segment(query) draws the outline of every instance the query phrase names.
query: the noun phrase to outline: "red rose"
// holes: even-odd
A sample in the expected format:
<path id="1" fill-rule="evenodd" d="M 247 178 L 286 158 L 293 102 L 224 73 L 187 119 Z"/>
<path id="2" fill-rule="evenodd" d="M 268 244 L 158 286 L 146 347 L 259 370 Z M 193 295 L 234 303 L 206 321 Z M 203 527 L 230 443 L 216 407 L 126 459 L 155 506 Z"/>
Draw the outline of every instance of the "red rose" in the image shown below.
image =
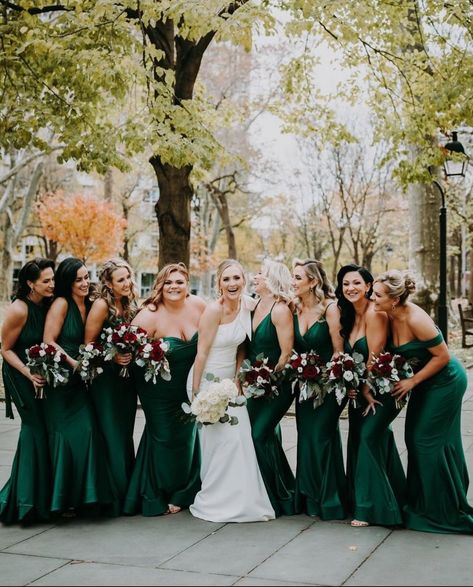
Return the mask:
<path id="1" fill-rule="evenodd" d="M 343 367 L 347 370 L 352 370 L 354 367 L 354 363 L 353 359 L 349 358 L 343 361 Z"/>
<path id="2" fill-rule="evenodd" d="M 331 372 L 336 379 L 337 377 L 337 379 L 341 377 L 343 373 L 343 369 L 340 363 L 336 363 L 332 366 L 331 371 Z"/>
<path id="3" fill-rule="evenodd" d="M 320 369 L 314 365 L 309 365 L 304 368 L 302 375 L 303 374 L 304 379 L 312 379 L 316 378 L 319 374 L 320 373 Z"/>

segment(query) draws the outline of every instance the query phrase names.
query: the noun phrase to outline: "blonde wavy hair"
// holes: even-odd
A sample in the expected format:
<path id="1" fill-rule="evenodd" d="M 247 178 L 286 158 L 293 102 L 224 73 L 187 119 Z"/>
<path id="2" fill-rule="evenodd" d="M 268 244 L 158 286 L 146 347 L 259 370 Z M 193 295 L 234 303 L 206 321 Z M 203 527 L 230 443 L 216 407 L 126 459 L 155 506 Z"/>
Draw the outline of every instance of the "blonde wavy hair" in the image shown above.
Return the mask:
<path id="1" fill-rule="evenodd" d="M 294 259 L 293 264 L 293 269 L 296 267 L 302 267 L 304 270 L 309 280 L 316 280 L 316 285 L 310 289 L 319 302 L 323 302 L 326 298 L 335 299 L 335 290 L 328 278 L 322 263 L 320 261 L 313 259 L 306 259 L 302 260 L 298 259 Z"/>
<path id="2" fill-rule="evenodd" d="M 408 297 L 416 291 L 416 287 L 415 278 L 407 271 L 389 270 L 379 275 L 375 280 L 374 283 L 381 283 L 387 288 L 387 295 L 391 298 L 399 297 L 399 303 L 403 304 L 407 301 Z"/>
<path id="3" fill-rule="evenodd" d="M 189 272 L 186 265 L 182 262 L 171 263 L 164 266 L 159 272 L 155 280 L 150 296 L 143 302 L 142 307 L 148 307 L 148 310 L 155 311 L 162 302 L 163 300 L 163 292 L 164 284 L 171 274 L 175 272 L 180 272 L 185 276 L 188 286 L 189 284 Z M 156 307 L 153 310 L 152 306 Z"/>
<path id="4" fill-rule="evenodd" d="M 128 270 L 131 280 L 131 287 L 130 294 L 121 298 L 123 309 L 123 317 L 125 321 L 131 321 L 138 309 L 136 298 L 138 297 L 136 284 L 133 270 L 129 264 L 122 258 L 117 257 L 107 260 L 102 266 L 99 273 L 99 283 L 96 290 L 93 294 L 92 299 L 104 299 L 108 305 L 109 311 L 109 315 L 112 319 L 117 317 L 117 310 L 112 290 L 110 286 L 113 280 L 113 274 L 117 269 L 124 268 Z"/>
<path id="5" fill-rule="evenodd" d="M 265 278 L 266 286 L 277 301 L 282 301 L 289 305 L 293 302 L 294 297 L 291 285 L 291 273 L 285 264 L 269 259 L 263 260 L 262 273 Z"/>
<path id="6" fill-rule="evenodd" d="M 239 268 L 241 272 L 243 277 L 244 284 L 246 287 L 246 277 L 244 269 L 240 262 L 234 259 L 229 258 L 222 261 L 219 265 L 216 272 L 216 281 L 217 295 L 221 296 L 221 289 L 220 284 L 222 276 L 226 269 L 233 266 Z"/>

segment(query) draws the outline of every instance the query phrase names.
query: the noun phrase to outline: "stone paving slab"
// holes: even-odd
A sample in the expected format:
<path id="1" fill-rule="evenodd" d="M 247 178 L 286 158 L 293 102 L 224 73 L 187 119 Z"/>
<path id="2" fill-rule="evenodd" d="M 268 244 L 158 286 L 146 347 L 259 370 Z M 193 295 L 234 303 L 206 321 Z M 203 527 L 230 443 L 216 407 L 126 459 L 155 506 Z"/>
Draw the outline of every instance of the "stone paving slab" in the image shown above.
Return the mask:
<path id="1" fill-rule="evenodd" d="M 33 581 L 70 562 L 54 558 L 46 558 L 15 555 L 0 553 L 0 585 L 25 585 L 29 584 Z"/>

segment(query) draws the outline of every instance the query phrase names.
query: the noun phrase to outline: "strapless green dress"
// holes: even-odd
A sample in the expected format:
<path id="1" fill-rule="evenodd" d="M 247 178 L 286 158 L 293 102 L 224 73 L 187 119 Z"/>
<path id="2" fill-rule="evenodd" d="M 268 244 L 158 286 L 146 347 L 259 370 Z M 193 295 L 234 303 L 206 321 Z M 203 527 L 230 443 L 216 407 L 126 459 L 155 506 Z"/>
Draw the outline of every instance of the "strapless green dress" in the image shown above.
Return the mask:
<path id="1" fill-rule="evenodd" d="M 103 440 L 98 427 L 92 403 L 85 385 L 78 374 L 71 373 L 68 384 L 54 388 L 45 386 L 45 394 L 44 407 L 52 465 L 53 485 L 51 504 L 51 512 L 64 512 L 72 508 L 76 509 L 79 513 L 102 513 L 108 515 L 119 515 L 118 497 L 110 472 Z M 84 324 L 78 307 L 72 299 L 68 299 L 68 309 L 57 343 L 74 359 L 78 358 L 79 347 L 84 341 Z"/>
<path id="2" fill-rule="evenodd" d="M 99 428 L 104 439 L 107 457 L 111 473 L 121 503 L 123 503 L 126 495 L 135 459 L 135 454 L 133 436 L 137 404 L 137 397 L 134 379 L 121 377 L 119 373 L 121 366 L 113 362 L 107 362 L 104 366 L 104 372 L 95 378 L 90 387 L 90 395 L 94 405 Z M 112 326 L 111 321 L 104 322 L 104 328 Z"/>
<path id="3" fill-rule="evenodd" d="M 279 388 L 279 395 L 272 399 L 260 398 L 249 398 L 247 404 L 248 411 L 252 427 L 252 435 L 259 466 L 266 489 L 276 516 L 295 514 L 295 479 L 282 446 L 279 422 L 286 413 L 293 401 L 291 386 L 288 382 L 283 382 Z M 253 363 L 259 354 L 263 353 L 273 364 L 277 363 L 281 351 L 278 341 L 276 329 L 271 320 L 271 312 L 269 312 L 257 327 L 250 342 L 248 352 L 248 359 Z"/>
<path id="4" fill-rule="evenodd" d="M 390 425 L 399 412 L 392 397 L 386 394 L 375 396 L 384 406 L 378 406 L 375 415 L 371 413 L 365 417 L 361 414 L 365 407 L 364 402 L 360 402 L 363 407 L 355 408 L 350 404 L 349 409 L 349 433 L 347 449 L 347 477 L 350 508 L 354 518 L 374 524 L 392 526 L 403 524 L 402 510 L 406 497 L 406 480 L 393 432 Z M 356 351 L 362 354 L 367 363 L 369 356 L 369 351 L 366 337 L 361 337 L 352 348 L 346 343 L 345 351 L 352 353 Z"/>
<path id="5" fill-rule="evenodd" d="M 163 337 L 171 345 L 167 355 L 169 361 L 171 376 L 171 381 L 166 381 L 159 377 L 156 383 L 144 380 L 144 369 L 134 365 L 133 370 L 137 390 L 146 419 L 146 423 L 137 453 L 135 464 L 125 502 L 124 513 L 129 514 L 141 513 L 145 516 L 154 516 L 166 513 L 170 504 L 186 508 L 193 503 L 195 496 L 201 487 L 200 474 L 200 446 L 195 423 L 187 419 L 181 407 L 182 402 L 188 402 L 188 398 L 186 386 L 188 374 L 194 362 L 197 350 L 197 332 L 189 342 L 176 337 Z"/>
<path id="6" fill-rule="evenodd" d="M 0 492 L 0 520 L 7 525 L 18 522 L 44 521 L 49 518 L 49 511 L 51 488 L 50 467 L 47 434 L 43 410 L 44 400 L 36 399 L 33 383 L 4 360 L 2 369 L 7 405 L 7 416 L 13 418 L 10 401 L 14 403 L 21 419 L 21 427 L 16 451 L 12 466 L 10 478 Z M 28 307 L 28 317 L 13 350 L 25 364 L 27 360 L 26 351 L 29 347 L 42 342 L 46 312 L 44 308 L 28 300 L 24 300 Z"/>
<path id="7" fill-rule="evenodd" d="M 473 508 L 467 501 L 469 477 L 463 449 L 461 434 L 461 419 L 462 399 L 467 387 L 467 379 L 466 370 L 457 358 L 452 357 L 447 365 L 439 372 L 413 389 L 407 407 L 405 436 L 408 453 L 407 486 L 407 504 L 404 509 L 406 526 L 411 529 L 428 532 L 473 534 Z M 408 358 L 416 358 L 419 362 L 414 368 L 417 372 L 433 357 L 428 349 L 441 343 L 443 338 L 440 333 L 434 338 L 427 341 L 414 340 L 397 347 L 393 346 L 391 350 Z"/>
<path id="8" fill-rule="evenodd" d="M 296 509 L 312 516 L 318 516 L 323 520 L 345 519 L 347 490 L 339 422 L 339 418 L 343 407 L 338 404 L 335 394 L 331 393 L 326 396 L 323 404 L 314 410 L 312 399 L 301 402 L 296 400 L 296 418 L 298 435 L 297 446 L 296 491 Z M 300 353 L 312 350 L 317 352 L 325 364 L 333 356 L 333 348 L 327 321 L 323 318 L 313 324 L 303 336 L 300 332 L 298 317 L 294 315 L 295 339 L 295 350 Z"/>

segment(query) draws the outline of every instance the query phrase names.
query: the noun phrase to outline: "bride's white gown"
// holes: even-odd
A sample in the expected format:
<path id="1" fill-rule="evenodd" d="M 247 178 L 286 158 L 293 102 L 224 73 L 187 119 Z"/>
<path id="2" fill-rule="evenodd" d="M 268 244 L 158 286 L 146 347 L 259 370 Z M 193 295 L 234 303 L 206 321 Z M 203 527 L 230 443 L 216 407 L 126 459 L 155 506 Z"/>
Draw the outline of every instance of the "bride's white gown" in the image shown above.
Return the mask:
<path id="1" fill-rule="evenodd" d="M 244 522 L 267 521 L 275 518 L 275 513 L 271 505 L 258 465 L 251 434 L 251 426 L 246 406 L 229 408 L 229 413 L 238 417 L 238 424 L 233 425 L 219 423 L 203 426 L 200 430 L 200 437 L 202 453 L 201 475 L 202 487 L 189 509 L 194 516 L 211 522 Z M 222 379 L 227 378 L 234 379 L 238 346 L 245 340 L 247 333 L 251 334 L 251 324 L 249 312 L 242 302 L 242 308 L 236 319 L 231 323 L 220 325 L 209 354 L 202 379 L 201 390 L 209 383 L 205 378 L 207 372 Z M 192 368 L 187 382 L 190 390 L 192 380 Z"/>

